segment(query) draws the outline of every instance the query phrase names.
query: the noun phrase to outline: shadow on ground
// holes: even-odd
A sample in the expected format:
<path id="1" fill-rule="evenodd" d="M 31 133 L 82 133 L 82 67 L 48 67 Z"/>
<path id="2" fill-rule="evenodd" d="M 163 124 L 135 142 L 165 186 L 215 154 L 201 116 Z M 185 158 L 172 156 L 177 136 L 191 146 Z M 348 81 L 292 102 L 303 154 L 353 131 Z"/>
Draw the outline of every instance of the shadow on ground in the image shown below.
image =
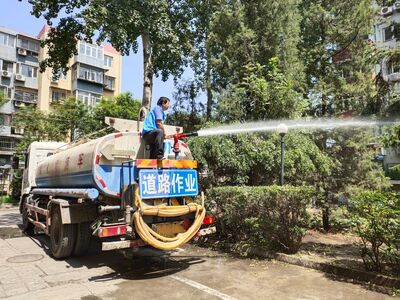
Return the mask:
<path id="1" fill-rule="evenodd" d="M 120 250 L 103 252 L 101 249 L 101 241 L 97 238 L 93 238 L 91 242 L 90 249 L 86 255 L 79 257 L 72 257 L 64 260 L 73 268 L 79 268 L 84 267 L 91 269 L 98 268 L 106 266 L 113 270 L 113 271 L 103 275 L 90 277 L 88 281 L 95 281 L 97 282 L 118 279 L 140 280 L 167 276 L 181 271 L 189 267 L 194 264 L 203 263 L 205 260 L 200 257 L 195 255 L 179 256 L 173 256 L 174 251 L 162 251 L 149 247 L 142 247 L 135 249 Z M 43 249 L 48 256 L 51 256 L 49 245 L 50 241 L 49 237 L 43 234 L 39 234 L 30 237 L 37 245 Z"/>

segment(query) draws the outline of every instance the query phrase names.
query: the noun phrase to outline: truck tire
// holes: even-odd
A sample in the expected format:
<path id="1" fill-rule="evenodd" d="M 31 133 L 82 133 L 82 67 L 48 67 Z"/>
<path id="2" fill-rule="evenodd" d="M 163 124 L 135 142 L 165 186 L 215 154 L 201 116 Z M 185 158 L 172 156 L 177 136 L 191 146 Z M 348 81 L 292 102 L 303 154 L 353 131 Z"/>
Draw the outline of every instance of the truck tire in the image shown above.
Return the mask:
<path id="1" fill-rule="evenodd" d="M 81 223 L 77 224 L 77 233 L 76 242 L 74 247 L 73 254 L 75 256 L 80 256 L 84 255 L 87 251 L 89 247 L 91 238 L 91 235 L 90 222 L 83 222 L 85 223 Z"/>
<path id="2" fill-rule="evenodd" d="M 71 256 L 75 243 L 76 237 L 76 224 L 62 224 L 60 208 L 57 206 L 50 210 L 51 212 L 50 239 L 50 246 L 51 252 L 53 257 L 57 259 L 67 258 L 67 257 Z"/>
<path id="3" fill-rule="evenodd" d="M 23 232 L 27 235 L 30 236 L 34 235 L 34 224 L 29 221 L 28 219 L 29 215 L 28 211 L 26 207 L 26 199 L 22 200 L 24 201 L 22 205 L 22 228 Z"/>

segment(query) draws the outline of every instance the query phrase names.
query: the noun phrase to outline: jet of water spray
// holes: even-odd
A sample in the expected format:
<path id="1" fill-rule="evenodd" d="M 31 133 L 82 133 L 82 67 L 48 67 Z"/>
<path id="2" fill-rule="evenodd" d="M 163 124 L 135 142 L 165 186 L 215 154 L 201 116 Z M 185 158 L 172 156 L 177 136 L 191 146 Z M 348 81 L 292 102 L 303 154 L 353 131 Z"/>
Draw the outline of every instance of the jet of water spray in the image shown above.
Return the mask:
<path id="1" fill-rule="evenodd" d="M 279 120 L 255 122 L 244 123 L 220 126 L 213 128 L 203 129 L 198 132 L 198 136 L 206 136 L 225 135 L 255 132 L 275 132 L 281 124 L 287 125 L 288 130 L 301 129 L 317 129 L 325 130 L 346 127 L 369 127 L 381 125 L 390 125 L 394 123 L 391 121 L 380 121 L 368 119 L 354 118 L 352 119 L 317 119 L 283 120 Z"/>

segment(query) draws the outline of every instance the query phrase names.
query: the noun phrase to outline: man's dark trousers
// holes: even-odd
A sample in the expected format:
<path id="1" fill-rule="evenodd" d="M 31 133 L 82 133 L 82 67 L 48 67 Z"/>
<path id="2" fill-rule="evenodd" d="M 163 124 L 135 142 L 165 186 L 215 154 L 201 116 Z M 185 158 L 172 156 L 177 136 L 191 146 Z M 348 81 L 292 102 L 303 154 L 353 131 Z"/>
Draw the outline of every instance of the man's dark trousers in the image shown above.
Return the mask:
<path id="1" fill-rule="evenodd" d="M 162 159 L 164 155 L 163 146 L 164 138 L 164 134 L 163 130 L 159 129 L 155 129 L 155 130 L 150 131 L 143 134 L 143 138 L 147 144 L 151 145 L 150 146 L 150 159 Z"/>

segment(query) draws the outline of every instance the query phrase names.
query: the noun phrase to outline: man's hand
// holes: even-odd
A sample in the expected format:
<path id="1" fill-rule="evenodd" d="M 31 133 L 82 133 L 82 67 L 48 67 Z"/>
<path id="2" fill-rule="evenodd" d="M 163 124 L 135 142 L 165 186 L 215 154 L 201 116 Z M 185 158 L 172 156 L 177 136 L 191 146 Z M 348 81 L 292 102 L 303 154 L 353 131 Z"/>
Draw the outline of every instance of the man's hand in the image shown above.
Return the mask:
<path id="1" fill-rule="evenodd" d="M 156 120 L 157 126 L 158 128 L 163 130 L 164 136 L 165 138 L 166 136 L 166 134 L 165 129 L 163 125 L 162 120 Z"/>

